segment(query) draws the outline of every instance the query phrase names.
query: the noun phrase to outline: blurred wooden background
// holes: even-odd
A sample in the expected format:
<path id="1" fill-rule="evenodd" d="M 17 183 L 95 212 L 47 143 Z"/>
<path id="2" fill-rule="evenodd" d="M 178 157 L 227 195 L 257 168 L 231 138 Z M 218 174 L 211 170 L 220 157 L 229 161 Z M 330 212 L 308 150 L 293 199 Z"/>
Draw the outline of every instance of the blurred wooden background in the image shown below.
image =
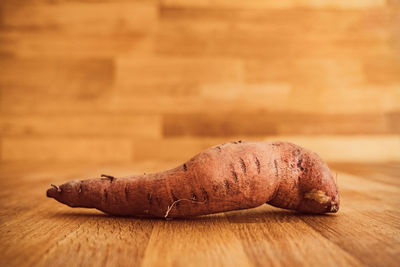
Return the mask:
<path id="1" fill-rule="evenodd" d="M 0 0 L 0 200 L 0 266 L 164 266 L 366 266 L 397 266 L 400 253 L 399 173 L 400 169 L 400 0 L 169 0 Z M 220 214 L 193 219 L 168 221 L 104 216 L 95 211 L 72 209 L 43 198 L 50 183 L 58 184 L 72 179 L 94 177 L 103 173 L 119 176 L 163 170 L 185 160 L 209 146 L 238 139 L 291 141 L 318 152 L 336 173 L 341 195 L 340 213 L 330 216 L 299 215 L 264 205 L 256 209 Z"/>
<path id="2" fill-rule="evenodd" d="M 337 1 L 291 0 L 276 1 L 202 0 L 130 1 L 0 0 L 0 162 L 46 163 L 51 162 L 102 162 L 125 163 L 140 161 L 182 161 L 209 146 L 234 139 L 262 140 L 290 140 L 316 151 L 329 161 L 394 161 L 400 158 L 400 2 L 392 0 L 343 0 Z"/>

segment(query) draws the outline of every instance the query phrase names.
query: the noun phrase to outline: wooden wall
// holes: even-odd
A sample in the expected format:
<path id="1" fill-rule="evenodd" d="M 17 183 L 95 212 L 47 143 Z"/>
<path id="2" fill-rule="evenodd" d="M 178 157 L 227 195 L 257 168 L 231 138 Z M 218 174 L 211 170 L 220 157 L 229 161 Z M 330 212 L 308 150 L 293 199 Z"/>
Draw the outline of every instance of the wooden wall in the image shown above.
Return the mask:
<path id="1" fill-rule="evenodd" d="M 114 162 L 123 163 L 158 160 L 178 161 L 186 159 L 206 147 L 222 142 L 238 139 L 261 140 L 289 140 L 303 145 L 318 152 L 329 161 L 383 161 L 400 160 L 400 2 L 391 0 L 343 0 L 333 1 L 299 0 L 264 1 L 214 0 L 117 1 L 107 0 L 80 1 L 54 0 L 0 0 L 0 162 Z"/>

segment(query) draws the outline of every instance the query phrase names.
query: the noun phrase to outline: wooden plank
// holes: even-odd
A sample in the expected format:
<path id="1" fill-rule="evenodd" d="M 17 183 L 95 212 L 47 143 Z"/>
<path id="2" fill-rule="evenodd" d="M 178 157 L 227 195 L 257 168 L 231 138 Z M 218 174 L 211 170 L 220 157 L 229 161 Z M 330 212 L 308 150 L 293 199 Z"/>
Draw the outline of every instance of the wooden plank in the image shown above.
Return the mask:
<path id="1" fill-rule="evenodd" d="M 159 88 L 156 83 L 137 86 L 131 88 L 122 86 L 101 92 L 88 92 L 92 97 L 81 97 L 82 91 L 68 93 L 67 91 L 60 92 L 45 88 L 35 88 L 27 93 L 24 86 L 0 86 L 0 91 L 3 96 L 0 108 L 3 114 L 76 114 L 103 114 L 107 113 L 128 114 L 147 114 L 154 115 L 165 113 L 184 113 L 203 112 L 205 105 L 210 112 L 227 112 L 233 109 L 239 109 L 243 111 L 250 111 L 255 109 L 274 108 L 278 110 L 285 110 L 290 92 L 290 86 L 286 84 L 279 84 L 275 83 L 269 84 L 246 85 L 236 84 L 218 84 L 196 85 L 184 81 L 174 84 L 160 84 Z M 215 89 L 220 93 L 215 95 Z M 64 97 L 56 98 L 60 95 Z M 53 100 L 57 98 L 57 102 Z"/>
<path id="2" fill-rule="evenodd" d="M 251 12 L 225 12 L 226 16 L 221 18 L 213 15 L 213 10 L 191 11 L 173 9 L 161 12 L 160 30 L 158 34 L 159 41 L 156 48 L 160 54 L 189 56 L 211 56 L 238 57 L 269 60 L 274 59 L 291 59 L 311 56 L 316 57 L 344 57 L 357 55 L 361 56 L 387 49 L 394 32 L 392 28 L 394 15 L 383 9 L 379 11 L 377 15 L 371 18 L 368 12 L 354 11 L 338 11 L 334 10 L 324 11 L 304 9 L 289 10 L 285 9 Z M 365 25 L 372 27 L 373 31 L 366 31 Z M 193 12 L 196 19 L 190 18 Z M 370 20 L 376 22 L 376 27 Z M 233 20 L 235 27 L 231 27 Z M 288 17 L 292 20 L 283 19 Z"/>
<path id="3" fill-rule="evenodd" d="M 70 176 L 71 172 L 76 174 L 77 169 L 71 170 L 64 167 L 55 171 L 53 167 L 41 165 L 42 168 L 26 174 L 27 179 L 20 179 L 20 173 L 15 170 L 6 174 L 1 172 L 1 182 L 4 187 L 3 179 L 11 180 L 15 182 L 6 189 L 1 190 L 1 197 L 7 197 L 9 201 L 1 203 L 0 226 L 0 235 L 4 246 L 0 261 L 5 266 L 44 266 L 48 265 L 59 266 L 81 264 L 87 266 L 97 266 L 102 264 L 115 265 L 130 262 L 134 259 L 136 264 L 140 264 L 142 259 L 153 228 L 153 220 L 136 220 L 129 218 L 122 218 L 105 216 L 99 212 L 81 209 L 72 209 L 58 205 L 49 199 L 44 200 L 44 190 L 50 182 L 57 180 L 69 180 L 77 177 Z M 109 248 L 117 249 L 119 257 L 114 257 Z M 86 171 L 80 167 L 80 174 L 84 176 Z M 37 220 L 30 220 L 37 215 Z M 38 183 L 31 183 L 35 179 Z M 104 232 L 100 237 L 99 232 Z M 40 235 L 38 231 L 43 231 Z"/>
<path id="4" fill-rule="evenodd" d="M 111 57 L 119 54 L 136 53 L 142 54 L 151 50 L 152 41 L 147 38 L 156 29 L 158 14 L 156 3 L 148 2 L 93 3 L 73 2 L 59 2 L 50 4 L 46 2 L 24 2 L 24 4 L 7 1 L 3 6 L 4 11 L 3 26 L 0 32 L 0 36 L 4 36 L 6 43 L 0 42 L 0 51 L 6 54 L 27 57 L 50 57 L 75 58 Z M 145 29 L 142 25 L 146 25 Z"/>
<path id="5" fill-rule="evenodd" d="M 203 84 L 224 82 L 229 81 L 233 83 L 241 81 L 242 73 L 242 65 L 240 61 L 225 59 L 213 59 L 170 57 L 139 58 L 131 57 L 124 57 L 118 59 L 116 63 L 116 88 L 122 95 L 147 96 L 161 95 L 168 96 L 187 96 L 198 95 L 199 90 L 198 87 Z"/>
<path id="6" fill-rule="evenodd" d="M 135 142 L 133 150 L 135 160 L 150 160 L 171 161 L 177 164 L 187 160 L 203 150 L 211 146 L 235 140 L 264 141 L 287 141 L 297 144 L 317 153 L 326 161 L 331 162 L 378 162 L 397 161 L 400 157 L 400 137 L 396 135 L 366 136 L 359 135 L 351 136 L 334 136 L 324 135 L 304 136 L 300 135 L 296 136 L 280 135 L 275 136 L 256 136 L 248 137 L 244 136 L 226 137 L 200 138 L 181 137 L 156 140 L 142 140 Z"/>
<path id="7" fill-rule="evenodd" d="M 336 244 L 332 243 L 329 239 L 321 238 L 321 234 L 315 231 L 292 212 L 285 211 L 264 205 L 265 206 L 248 211 L 240 211 L 227 213 L 227 217 L 233 228 L 235 234 L 244 244 L 246 254 L 254 266 L 286 266 L 296 262 L 304 266 L 317 265 L 322 262 L 328 266 L 361 266 L 360 261 L 352 256 L 350 251 L 343 250 Z M 331 221 L 338 219 L 333 216 L 327 216 Z M 310 251 L 313 251 L 313 257 L 308 256 Z"/>
<path id="8" fill-rule="evenodd" d="M 161 138 L 161 117 L 156 115 L 141 115 L 119 114 L 98 114 L 96 115 L 60 115 L 34 116 L 30 115 L 20 116 L 2 116 L 0 119 L 0 135 L 11 137 L 21 136 L 64 137 L 113 137 L 144 138 Z"/>
<path id="9" fill-rule="evenodd" d="M 161 94 L 150 98 L 150 94 L 136 95 L 133 89 L 113 95 L 112 99 L 107 101 L 107 110 L 126 112 L 137 112 L 173 114 L 181 114 L 204 113 L 205 107 L 207 113 L 240 113 L 255 113 L 259 112 L 265 114 L 272 112 L 284 113 L 329 114 L 360 114 L 376 116 L 383 116 L 377 114 L 384 113 L 385 118 L 390 125 L 385 126 L 395 129 L 399 128 L 391 122 L 397 122 L 397 114 L 400 109 L 400 94 L 399 85 L 377 86 L 364 85 L 349 87 L 322 89 L 308 85 L 299 85 L 282 82 L 277 82 L 254 84 L 226 83 L 202 84 L 199 90 L 200 95 L 195 95 L 196 90 L 191 90 L 186 94 L 179 90 L 175 91 L 168 86 L 164 87 L 160 85 L 161 89 L 151 88 L 151 90 L 159 90 Z M 186 86 L 185 81 L 177 85 Z M 169 95 L 162 95 L 162 93 L 173 92 Z M 46 107 L 36 107 L 41 110 Z"/>
<path id="10" fill-rule="evenodd" d="M 253 60 L 249 59 L 244 61 L 243 65 L 244 71 L 244 82 L 252 84 L 260 84 L 268 82 L 289 82 L 293 80 L 298 75 L 296 70 L 295 65 L 298 59 L 283 59 L 257 60 Z M 310 69 L 310 73 L 312 72 Z"/>
<path id="11" fill-rule="evenodd" d="M 130 264 L 148 266 L 215 265 L 222 266 L 309 265 L 346 266 L 397 266 L 397 258 L 400 252 L 399 218 L 400 214 L 397 209 L 399 204 L 398 187 L 391 184 L 366 179 L 362 176 L 356 176 L 339 173 L 339 185 L 341 189 L 342 204 L 338 214 L 324 216 L 300 214 L 271 207 L 265 205 L 258 208 L 183 220 L 173 220 L 169 221 L 106 216 L 98 212 L 82 209 L 73 209 L 58 204 L 52 200 L 43 201 L 43 188 L 51 181 L 63 179 L 69 179 L 73 173 L 79 177 L 88 176 L 89 169 L 80 167 L 72 169 L 70 164 L 58 167 L 49 165 L 36 166 L 35 170 L 17 165 L 0 166 L 0 196 L 9 201 L 0 203 L 0 235 L 2 253 L 0 257 L 0 264 L 8 266 L 18 266 L 47 265 L 62 266 L 66 264 L 96 266 L 103 264 L 110 266 Z M 391 179 L 397 180 L 399 164 L 385 163 L 387 173 L 392 173 Z M 112 172 L 119 173 L 124 168 L 114 167 Z M 140 169 L 144 166 L 135 165 L 135 169 Z M 356 167 L 362 169 L 362 164 Z"/>
<path id="12" fill-rule="evenodd" d="M 219 111 L 216 113 L 232 112 L 232 110 L 240 110 L 244 112 L 248 110 L 263 109 L 279 111 L 288 109 L 288 103 L 292 89 L 292 86 L 287 82 L 271 82 L 252 84 L 235 83 L 230 81 L 224 83 L 210 84 L 203 84 L 200 89 L 199 101 L 202 101 L 207 107 L 207 112 Z M 188 109 L 187 111 L 187 116 L 191 113 Z M 197 111 L 200 112 L 204 112 L 204 109 Z"/>
<path id="13" fill-rule="evenodd" d="M 349 9 L 358 8 L 356 9 L 365 8 L 382 7 L 386 5 L 386 2 L 382 0 L 342 0 L 331 2 L 327 2 L 312 0 L 294 0 L 272 1 L 267 1 L 257 0 L 253 1 L 245 2 L 238 0 L 231 1 L 229 0 L 218 0 L 214 1 L 202 0 L 193 0 L 189 1 L 183 0 L 162 0 L 162 6 L 181 7 L 194 7 L 199 8 L 206 7 L 229 8 L 251 9 L 256 8 L 290 8 L 294 7 L 323 8 L 330 8 Z"/>
<path id="14" fill-rule="evenodd" d="M 355 55 L 344 58 L 316 58 L 308 57 L 305 59 L 264 60 L 248 60 L 244 61 L 244 80 L 248 83 L 283 82 L 291 82 L 296 85 L 304 85 L 323 88 L 326 90 L 330 88 L 353 87 L 376 87 L 378 91 L 379 86 L 389 86 L 395 84 L 400 84 L 400 66 L 396 57 L 396 50 L 394 49 L 386 55 L 382 54 L 379 56 L 375 55 L 365 55 L 362 59 Z"/>
<path id="15" fill-rule="evenodd" d="M 89 109 L 96 105 L 105 105 L 101 103 L 103 99 L 111 89 L 114 78 L 114 67 L 112 59 L 53 59 L 32 58 L 28 59 L 14 59 L 4 60 L 0 62 L 0 67 L 3 71 L 0 73 L 1 109 L 4 112 L 12 112 L 21 110 L 25 112 L 33 112 L 37 109 L 45 109 L 51 107 L 55 108 L 65 106 L 69 106 L 73 108 L 78 104 L 85 106 Z"/>
<path id="16" fill-rule="evenodd" d="M 15 57 L 15 53 L 14 48 L 15 40 L 13 40 L 14 36 L 12 34 L 8 33 L 6 33 L 0 30 L 0 58 L 1 60 L 8 59 Z"/>
<path id="17" fill-rule="evenodd" d="M 400 226 L 396 218 L 400 215 L 397 210 L 392 208 L 400 203 L 399 192 L 398 186 L 383 184 L 379 182 L 366 179 L 362 176 L 353 176 L 340 173 L 338 179 L 341 190 L 341 199 L 342 207 L 340 211 L 344 216 L 336 217 L 333 221 L 327 217 L 315 217 L 303 216 L 300 218 L 322 235 L 346 251 L 352 251 L 352 255 L 365 265 L 381 265 L 384 260 L 386 266 L 397 266 L 397 256 L 400 255 L 400 236 L 399 232 Z M 382 257 L 374 253 L 378 250 L 382 251 L 386 256 Z M 394 180 L 396 176 L 392 176 Z"/>
<path id="18" fill-rule="evenodd" d="M 96 266 L 104 264 L 111 266 L 117 266 L 129 263 L 134 265 L 138 265 L 142 264 L 147 245 L 153 228 L 153 220 L 143 220 L 127 218 L 113 217 L 109 217 L 91 213 L 85 212 L 83 213 L 76 213 L 75 216 L 79 218 L 86 217 L 85 221 L 79 224 L 79 228 L 67 235 L 54 246 L 46 252 L 37 264 L 43 266 L 49 265 L 56 266 L 65 266 L 65 264 L 76 264 L 88 266 Z M 65 213 L 60 216 L 56 219 L 63 221 L 67 217 L 71 217 L 71 214 Z M 82 236 L 87 236 L 85 244 L 89 249 L 82 249 Z M 118 258 L 113 254 L 118 250 Z M 104 235 L 97 235 L 102 231 Z M 62 253 L 63 257 L 59 256 Z"/>
<path id="19" fill-rule="evenodd" d="M 359 216 L 357 213 L 348 211 L 348 216 L 329 225 L 327 225 L 327 220 L 321 217 L 313 218 L 304 218 L 304 221 L 325 237 L 344 249 L 345 250 L 351 250 L 353 255 L 361 262 L 366 265 L 381 265 L 383 260 L 386 266 L 397 266 L 397 261 L 396 259 L 399 254 L 399 239 L 398 230 L 387 230 L 386 228 L 382 228 L 379 223 L 372 219 Z M 385 257 L 376 256 L 375 251 L 379 250 L 381 250 Z M 382 215 L 380 212 L 374 214 L 378 217 Z M 357 226 L 357 231 L 348 230 L 353 229 Z M 368 224 L 368 231 L 364 230 Z"/>
<path id="20" fill-rule="evenodd" d="M 305 41 L 309 40 L 316 36 L 322 39 L 342 37 L 341 41 L 363 40 L 365 45 L 374 40 L 387 40 L 390 48 L 396 49 L 396 34 L 398 30 L 396 24 L 399 18 L 397 9 L 389 8 L 375 8 L 373 13 L 368 9 L 364 10 L 360 9 L 345 10 L 335 9 L 286 8 L 282 9 L 235 9 L 233 8 L 221 9 L 213 5 L 205 8 L 181 7 L 167 7 L 162 6 L 160 9 L 160 24 L 176 24 L 180 26 L 184 23 L 196 29 L 209 29 L 214 26 L 215 30 L 226 30 L 227 32 L 234 31 L 238 33 L 245 29 L 250 33 L 264 32 L 269 38 L 280 37 L 293 37 L 294 41 L 302 38 Z M 235 27 L 228 27 L 232 22 Z M 359 51 L 354 50 L 353 55 L 358 53 Z M 395 37 L 386 39 L 389 35 Z M 336 59 L 339 54 L 335 54 Z"/>
<path id="21" fill-rule="evenodd" d="M 285 109 L 287 102 L 278 102 L 271 98 L 269 100 L 263 101 L 262 97 L 269 96 L 277 96 L 278 100 L 285 100 L 288 90 L 288 86 L 284 84 L 272 85 L 270 84 L 262 86 L 243 86 L 239 84 L 226 84 L 218 85 L 205 85 L 198 89 L 200 95 L 195 95 L 193 88 L 186 93 L 179 95 L 179 90 L 169 95 L 163 95 L 161 94 L 156 97 L 150 97 L 145 95 L 135 96 L 135 92 L 127 92 L 114 95 L 113 99 L 107 105 L 107 109 L 122 112 L 143 112 L 153 114 L 157 114 L 176 113 L 180 114 L 204 112 L 206 106 L 208 111 L 217 113 L 222 112 L 228 112 L 235 109 L 246 110 L 262 109 L 265 107 L 276 107 L 280 109 Z M 166 93 L 169 87 L 162 87 L 162 89 L 156 89 Z M 222 93 L 220 95 L 211 93 L 216 90 Z M 248 95 L 243 89 L 250 89 Z M 179 86 L 185 86 L 184 82 Z M 282 88 L 282 93 L 278 92 Z M 39 106 L 38 109 L 43 109 Z"/>
<path id="22" fill-rule="evenodd" d="M 203 8 L 189 7 L 161 6 L 160 11 L 160 23 L 178 23 L 187 22 L 191 19 L 192 26 L 197 26 L 201 23 L 205 24 L 205 28 L 210 27 L 212 22 L 218 30 L 227 23 L 234 21 L 237 28 L 231 30 L 238 30 L 247 27 L 255 27 L 252 31 L 259 31 L 263 29 L 272 35 L 277 35 L 290 32 L 297 37 L 318 34 L 322 37 L 333 36 L 336 34 L 347 32 L 352 32 L 358 37 L 373 37 L 378 38 L 383 36 L 375 36 L 381 33 L 386 33 L 394 31 L 395 21 L 398 17 L 397 10 L 388 8 L 375 8 L 374 11 L 358 9 L 349 10 L 331 9 L 289 8 L 279 9 L 236 9 L 232 8 L 222 9 L 213 5 Z M 334 24 L 328 23 L 338 18 L 336 17 L 342 17 Z M 363 29 L 362 25 L 370 27 L 369 29 Z M 346 36 L 350 39 L 356 36 Z M 347 28 L 350 24 L 353 28 Z M 315 21 L 321 22 L 318 25 Z M 304 31 L 295 31 L 300 29 Z M 305 32 L 306 28 L 309 32 Z"/>
<path id="23" fill-rule="evenodd" d="M 200 263 L 209 266 L 233 266 L 252 266 L 245 254 L 243 244 L 240 239 L 233 235 L 230 224 L 221 213 L 220 215 L 208 216 L 203 219 L 185 220 L 161 221 L 154 225 L 154 229 L 148 246 L 144 258 L 143 266 L 179 266 L 196 265 Z M 168 240 L 168 242 L 158 242 L 161 240 Z M 172 248 L 180 248 L 178 249 L 170 249 Z"/>
<path id="24" fill-rule="evenodd" d="M 257 26 L 245 27 L 231 28 L 229 24 L 221 25 L 214 23 L 208 23 L 202 22 L 197 25 L 189 21 L 183 22 L 166 22 L 162 23 L 158 36 L 159 41 L 155 48 L 157 53 L 161 55 L 188 56 L 214 57 L 218 56 L 223 57 L 249 58 L 253 59 L 257 58 L 268 59 L 280 59 L 297 58 L 305 55 L 309 56 L 322 57 L 337 53 L 339 56 L 350 55 L 350 47 L 359 46 L 353 42 L 351 46 L 347 45 L 341 46 L 333 45 L 340 37 L 331 37 L 323 38 L 320 36 L 313 38 L 306 39 L 299 36 L 288 34 L 276 35 L 270 34 L 262 27 L 257 31 Z M 385 46 L 379 41 L 375 43 L 368 45 L 370 49 L 379 49 Z"/>
<path id="25" fill-rule="evenodd" d="M 293 69 L 292 76 L 289 78 L 292 83 L 300 87 L 313 87 L 324 88 L 324 91 L 329 91 L 329 89 L 337 90 L 344 87 L 349 88 L 365 86 L 365 76 L 362 62 L 356 58 L 345 59 L 325 58 L 308 58 L 305 60 L 296 60 L 293 64 Z M 336 77 L 342 77 L 339 79 Z"/>
<path id="26" fill-rule="evenodd" d="M 256 112 L 231 112 L 222 114 L 208 113 L 178 114 L 168 114 L 163 116 L 163 133 L 165 137 L 188 136 L 226 137 L 233 136 L 249 136 L 305 134 L 387 134 L 394 133 L 392 129 L 387 122 L 391 118 L 383 115 L 367 114 L 311 114 L 303 113 L 303 114 Z"/>
<path id="27" fill-rule="evenodd" d="M 130 264 L 153 266 L 190 265 L 194 266 L 215 265 L 223 266 L 308 265 L 349 266 L 397 266 L 397 258 L 400 253 L 399 194 L 399 187 L 393 184 L 370 179 L 362 174 L 356 176 L 339 173 L 338 181 L 341 192 L 341 208 L 337 214 L 324 216 L 300 214 L 271 207 L 265 205 L 258 208 L 183 220 L 174 220 L 170 221 L 106 216 L 98 212 L 84 209 L 73 209 L 61 205 L 50 199 L 43 200 L 44 189 L 48 183 L 78 177 L 91 177 L 96 164 L 89 168 L 70 164 L 59 165 L 37 164 L 33 166 L 17 164 L 1 164 L 0 169 L 0 197 L 8 200 L 0 203 L 0 236 L 2 253 L 0 257 L 0 264 L 7 266 L 15 266 L 50 265 L 59 266 L 78 264 L 92 266 L 104 265 L 111 266 Z M 382 169 L 393 181 L 397 179 L 400 164 L 384 163 L 376 172 L 383 174 Z M 112 173 L 124 173 L 129 166 L 109 168 Z M 145 165 L 134 165 L 135 172 L 146 169 Z M 362 170 L 362 165 L 347 165 L 351 169 L 355 167 Z M 165 167 L 161 164 L 154 163 L 154 169 Z M 372 167 L 366 167 L 362 173 L 367 173 Z"/>
<path id="28" fill-rule="evenodd" d="M 107 58 L 125 54 L 137 54 L 141 55 L 150 53 L 152 49 L 154 41 L 152 37 L 142 33 L 116 34 L 87 34 L 79 35 L 72 33 L 59 34 L 58 32 L 38 32 L 30 31 L 24 32 L 8 31 L 4 32 L 0 31 L 0 38 L 7 38 L 7 43 L 0 43 L 0 50 L 8 55 L 29 58 L 35 57 L 48 58 L 75 58 L 79 59 L 84 58 Z"/>
<path id="29" fill-rule="evenodd" d="M 88 94 L 92 91 L 103 91 L 110 87 L 114 77 L 114 66 L 112 58 L 84 59 L 65 59 L 21 58 L 0 61 L 0 67 L 2 71 L 0 74 L 0 81 L 4 87 L 11 86 L 17 86 L 24 87 L 28 89 L 60 91 L 59 93 L 71 94 L 71 90 L 76 94 Z"/>
<path id="30" fill-rule="evenodd" d="M 346 173 L 372 180 L 377 182 L 394 185 L 400 187 L 400 179 L 393 179 L 392 177 L 397 175 L 400 171 L 394 164 L 384 163 L 371 163 L 367 165 L 360 163 L 347 163 L 342 162 L 338 163 L 331 163 L 330 166 L 336 170 Z"/>
<path id="31" fill-rule="evenodd" d="M 2 114 L 13 115 L 18 114 L 22 115 L 41 114 L 62 114 L 68 113 L 72 114 L 89 113 L 91 114 L 96 113 L 100 114 L 103 110 L 108 110 L 108 97 L 107 90 L 103 91 L 95 91 L 98 89 L 105 89 L 101 84 L 97 89 L 94 83 L 92 91 L 78 90 L 80 91 L 68 90 L 62 90 L 58 91 L 56 87 L 49 88 L 43 87 L 33 87 L 13 85 L 0 85 L 0 93 L 2 96 L 0 99 L 0 110 Z M 61 84 L 61 87 L 69 87 L 68 84 Z M 71 87 L 74 87 L 74 82 L 71 82 Z M 28 87 L 30 90 L 26 91 Z"/>
<path id="32" fill-rule="evenodd" d="M 371 175 L 367 174 L 366 177 L 353 175 L 339 172 L 336 177 L 344 203 L 347 203 L 344 208 L 346 210 L 358 212 L 368 214 L 368 212 L 379 212 L 386 213 L 387 211 L 391 211 L 391 213 L 397 214 L 398 210 L 391 210 L 392 205 L 393 206 L 399 205 L 400 199 L 398 196 L 399 192 L 399 188 L 392 183 L 382 182 L 369 178 Z M 390 177 L 393 181 L 397 174 Z M 387 223 L 392 224 L 391 220 L 386 222 Z M 397 222 L 395 225 L 400 226 Z M 382 217 L 386 216 L 382 213 Z M 369 204 L 362 204 L 367 203 Z"/>
<path id="33" fill-rule="evenodd" d="M 395 83 L 400 84 L 400 58 L 397 53 L 393 53 L 391 56 L 385 57 L 380 57 L 370 58 L 365 61 L 364 68 L 367 79 L 370 84 L 391 84 Z M 398 52 L 400 49 L 397 49 Z"/>
<path id="34" fill-rule="evenodd" d="M 336 114 L 344 113 L 349 114 L 353 113 L 360 114 L 375 114 L 386 113 L 389 120 L 397 119 L 390 114 L 396 114 L 400 107 L 400 84 L 395 83 L 389 86 L 377 86 L 366 84 L 358 86 L 346 85 L 328 89 L 320 90 L 319 87 L 309 86 L 304 86 L 300 84 L 292 84 L 293 89 L 288 102 L 289 109 L 302 113 L 312 113 L 317 111 L 321 113 Z M 310 102 L 311 98 L 315 101 Z"/>
<path id="35" fill-rule="evenodd" d="M 319 154 L 325 161 L 340 162 L 378 162 L 397 161 L 400 157 L 400 139 L 399 135 L 389 135 L 365 136 L 361 135 L 347 136 L 328 136 L 323 136 L 308 137 L 304 136 L 278 136 L 266 138 L 265 140 L 283 140 L 295 143 Z"/>
<path id="36" fill-rule="evenodd" d="M 24 138 L 6 137 L 1 139 L 1 154 L 3 162 L 11 161 L 52 162 L 50 161 L 79 162 L 129 162 L 132 158 L 132 144 L 130 140 L 125 138 L 111 139 L 113 138 L 86 138 L 82 137 L 78 138 L 62 138 L 30 137 Z"/>
<path id="37" fill-rule="evenodd" d="M 156 26 L 157 18 L 157 7 L 155 2 L 99 2 L 95 3 L 79 2 L 59 2 L 50 4 L 45 2 L 28 2 L 24 3 L 10 3 L 4 6 L 4 12 L 2 20 L 3 27 L 7 29 L 22 31 L 26 30 L 31 31 L 51 31 L 59 33 L 90 34 L 104 35 L 105 34 L 128 34 L 134 32 L 149 32 L 152 27 Z M 146 24 L 146 29 L 141 26 Z"/>
<path id="38" fill-rule="evenodd" d="M 5 246 L 1 258 L 1 262 L 6 265 L 13 266 L 28 266 L 37 262 L 44 253 L 58 242 L 63 237 L 60 233 L 66 234 L 75 230 L 79 227 L 78 225 L 79 217 L 75 218 L 69 218 L 59 221 L 59 224 L 54 225 L 48 224 L 55 216 L 59 215 L 60 206 L 52 209 L 49 202 L 45 203 L 42 200 L 44 195 L 43 190 L 43 185 L 25 183 L 16 185 L 15 183 L 6 190 L 3 188 L 1 193 L 3 197 L 7 197 L 9 201 L 1 203 L 1 222 L 0 229 L 2 238 L 6 238 L 2 242 Z M 14 175 L 9 175 L 5 176 L 2 172 L 2 179 L 13 180 L 18 180 L 18 176 Z M 42 218 L 39 220 L 26 222 L 36 214 L 41 214 Z M 55 211 L 53 214 L 43 214 L 46 209 Z M 14 250 L 15 242 L 22 249 L 19 251 Z M 36 230 L 41 228 L 44 232 L 38 235 Z M 19 227 L 18 231 L 12 231 L 8 229 L 15 229 Z M 37 252 L 34 256 L 31 252 L 33 250 Z M 30 242 L 35 239 L 34 243 Z"/>
<path id="39" fill-rule="evenodd" d="M 7 54 L 29 57 L 35 56 L 46 57 L 86 57 L 90 58 L 97 57 L 109 57 L 118 54 L 134 53 L 138 52 L 142 54 L 146 51 L 151 50 L 152 41 L 146 39 L 156 28 L 158 17 L 158 8 L 155 2 L 99 2 L 93 3 L 81 2 L 59 1 L 51 4 L 45 1 L 26 1 L 22 3 L 7 1 L 2 5 L 3 13 L 2 26 L 0 36 L 5 36 L 7 43 L 0 43 L 0 50 Z"/>

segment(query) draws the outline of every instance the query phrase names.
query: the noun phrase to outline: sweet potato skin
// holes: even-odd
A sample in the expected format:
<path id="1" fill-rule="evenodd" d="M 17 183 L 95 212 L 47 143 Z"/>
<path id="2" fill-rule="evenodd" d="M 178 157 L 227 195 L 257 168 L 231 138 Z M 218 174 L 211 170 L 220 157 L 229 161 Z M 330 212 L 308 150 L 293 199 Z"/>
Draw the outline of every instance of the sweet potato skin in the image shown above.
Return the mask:
<path id="1" fill-rule="evenodd" d="M 249 142 L 237 141 L 231 143 L 215 146 L 202 152 L 183 164 L 173 169 L 157 173 L 118 178 L 110 177 L 73 181 L 48 189 L 47 196 L 72 207 L 96 208 L 106 213 L 116 215 L 143 216 L 170 218 L 195 216 L 233 210 L 252 208 L 267 203 L 277 207 L 311 213 L 337 212 L 340 203 L 338 190 L 332 175 L 328 167 L 318 155 L 296 145 L 285 142 Z"/>

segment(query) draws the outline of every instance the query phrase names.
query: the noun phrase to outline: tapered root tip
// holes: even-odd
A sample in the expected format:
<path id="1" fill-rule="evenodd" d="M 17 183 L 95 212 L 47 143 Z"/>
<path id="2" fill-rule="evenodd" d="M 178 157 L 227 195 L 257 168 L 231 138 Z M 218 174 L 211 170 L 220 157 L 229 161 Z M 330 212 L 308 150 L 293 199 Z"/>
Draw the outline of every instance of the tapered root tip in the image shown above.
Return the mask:
<path id="1" fill-rule="evenodd" d="M 58 186 L 52 185 L 50 186 L 53 186 L 49 188 L 46 193 L 46 196 L 50 198 L 56 198 L 57 194 L 60 192 L 60 188 Z"/>

